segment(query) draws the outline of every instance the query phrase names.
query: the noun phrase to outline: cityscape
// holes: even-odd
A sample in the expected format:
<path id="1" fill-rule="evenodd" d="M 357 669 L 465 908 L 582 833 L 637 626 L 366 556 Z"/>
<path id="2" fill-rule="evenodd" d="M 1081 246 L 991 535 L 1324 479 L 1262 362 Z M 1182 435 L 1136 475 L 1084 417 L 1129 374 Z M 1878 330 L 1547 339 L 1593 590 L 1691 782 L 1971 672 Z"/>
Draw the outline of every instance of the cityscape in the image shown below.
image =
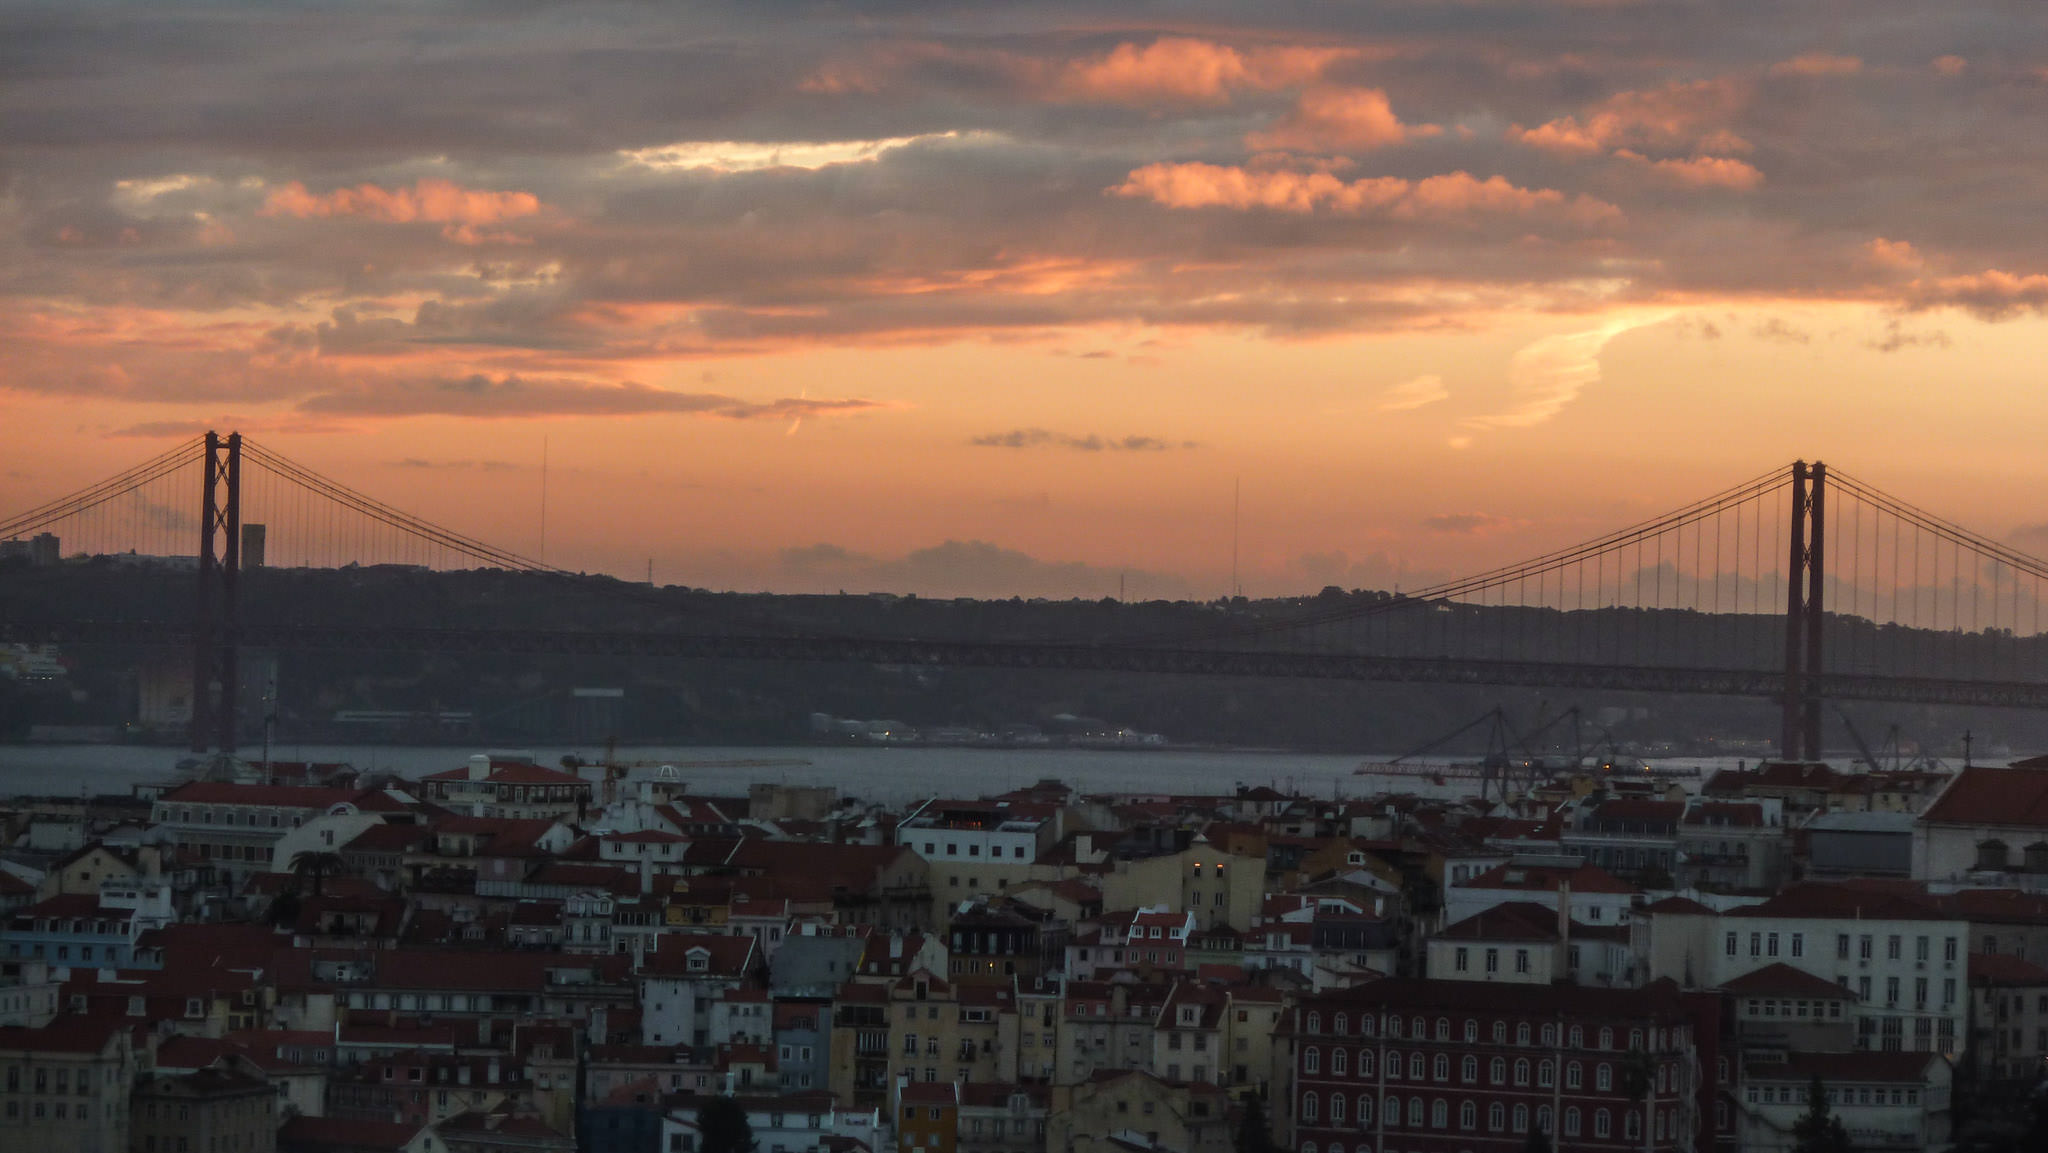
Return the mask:
<path id="1" fill-rule="evenodd" d="M 2048 40 L 2036 5 L 1645 0 L 1394 0 L 1366 5 L 1249 5 L 1200 0 L 732 4 L 0 1 L 0 1153 L 2048 1153 L 2048 396 L 2037 376 L 2048 350 Z"/>

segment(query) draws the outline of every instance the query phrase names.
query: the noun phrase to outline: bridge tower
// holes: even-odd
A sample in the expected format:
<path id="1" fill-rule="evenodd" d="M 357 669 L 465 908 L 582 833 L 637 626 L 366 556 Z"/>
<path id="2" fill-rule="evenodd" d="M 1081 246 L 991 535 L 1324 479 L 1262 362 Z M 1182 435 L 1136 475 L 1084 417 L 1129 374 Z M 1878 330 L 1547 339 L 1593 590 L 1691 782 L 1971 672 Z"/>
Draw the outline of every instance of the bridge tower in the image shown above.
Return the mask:
<path id="1" fill-rule="evenodd" d="M 191 747 L 194 752 L 207 752 L 209 744 L 223 754 L 236 750 L 238 681 L 237 653 L 241 528 L 241 437 L 237 431 L 224 438 L 209 430 L 203 443 L 204 473 L 198 564 L 192 691 Z"/>
<path id="2" fill-rule="evenodd" d="M 1821 755 L 1821 685 L 1824 609 L 1823 602 L 1826 464 L 1797 461 L 1792 466 L 1786 623 L 1784 696 L 1781 705 L 1780 756 L 1786 760 L 1818 760 Z"/>

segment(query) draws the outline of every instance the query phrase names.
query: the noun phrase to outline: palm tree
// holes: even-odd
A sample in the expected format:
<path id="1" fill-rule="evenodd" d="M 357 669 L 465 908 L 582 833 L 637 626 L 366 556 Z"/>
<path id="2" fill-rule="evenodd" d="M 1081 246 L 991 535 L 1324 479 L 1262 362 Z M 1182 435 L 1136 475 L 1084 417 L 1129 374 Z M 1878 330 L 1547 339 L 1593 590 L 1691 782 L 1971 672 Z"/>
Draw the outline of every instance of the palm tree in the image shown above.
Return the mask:
<path id="1" fill-rule="evenodd" d="M 292 872 L 300 876 L 310 873 L 312 878 L 312 894 L 316 897 L 321 896 L 324 876 L 331 872 L 340 872 L 346 863 L 338 853 L 321 850 L 305 850 L 294 854 L 289 865 Z"/>

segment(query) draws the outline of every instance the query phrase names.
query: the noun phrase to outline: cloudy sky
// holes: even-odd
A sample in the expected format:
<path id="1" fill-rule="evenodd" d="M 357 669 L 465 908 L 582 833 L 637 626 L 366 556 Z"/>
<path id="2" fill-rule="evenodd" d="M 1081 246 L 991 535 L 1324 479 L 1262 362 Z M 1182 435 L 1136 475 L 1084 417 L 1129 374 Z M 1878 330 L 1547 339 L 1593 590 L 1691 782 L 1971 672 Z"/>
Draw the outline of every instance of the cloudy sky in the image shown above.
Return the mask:
<path id="1" fill-rule="evenodd" d="M 1001 593 L 1220 595 L 1230 582 L 1233 494 L 1241 492 L 1240 579 L 1254 595 L 1379 584 L 1515 559 L 1687 502 L 1796 457 L 1820 458 L 1996 536 L 2048 523 L 2048 398 L 2038 368 L 2048 357 L 2048 12 L 2038 1 L 1773 3 L 1756 0 L 1413 0 L 1371 4 L 525 4 L 0 4 L 0 511 L 66 492 L 207 427 L 235 428 L 356 487 L 505 547 L 534 551 L 544 441 L 549 459 L 549 561 L 717 587 Z"/>

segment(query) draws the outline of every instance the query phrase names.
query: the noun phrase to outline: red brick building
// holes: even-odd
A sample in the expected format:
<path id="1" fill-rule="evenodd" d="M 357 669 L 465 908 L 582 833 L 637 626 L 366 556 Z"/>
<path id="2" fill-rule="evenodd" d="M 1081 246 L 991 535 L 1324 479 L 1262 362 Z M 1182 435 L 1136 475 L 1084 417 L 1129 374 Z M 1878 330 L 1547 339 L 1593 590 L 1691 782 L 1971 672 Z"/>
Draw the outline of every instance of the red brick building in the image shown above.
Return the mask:
<path id="1" fill-rule="evenodd" d="M 1669 981 L 1641 989 L 1518 986 L 1416 979 L 1391 979 L 1303 998 L 1281 1024 L 1279 1063 L 1290 1073 L 1276 1095 L 1275 1135 L 1298 1153 L 1507 1153 L 1520 1150 L 1531 1128 L 1549 1133 L 1555 1147 L 1583 1150 L 1677 1151 L 1697 1147 L 1702 1130 L 1700 1102 L 1712 1100 L 1711 1037 L 1704 1049 L 1694 1031 L 1699 1021 L 1712 1031 L 1713 1012 L 1699 1013 Z"/>

